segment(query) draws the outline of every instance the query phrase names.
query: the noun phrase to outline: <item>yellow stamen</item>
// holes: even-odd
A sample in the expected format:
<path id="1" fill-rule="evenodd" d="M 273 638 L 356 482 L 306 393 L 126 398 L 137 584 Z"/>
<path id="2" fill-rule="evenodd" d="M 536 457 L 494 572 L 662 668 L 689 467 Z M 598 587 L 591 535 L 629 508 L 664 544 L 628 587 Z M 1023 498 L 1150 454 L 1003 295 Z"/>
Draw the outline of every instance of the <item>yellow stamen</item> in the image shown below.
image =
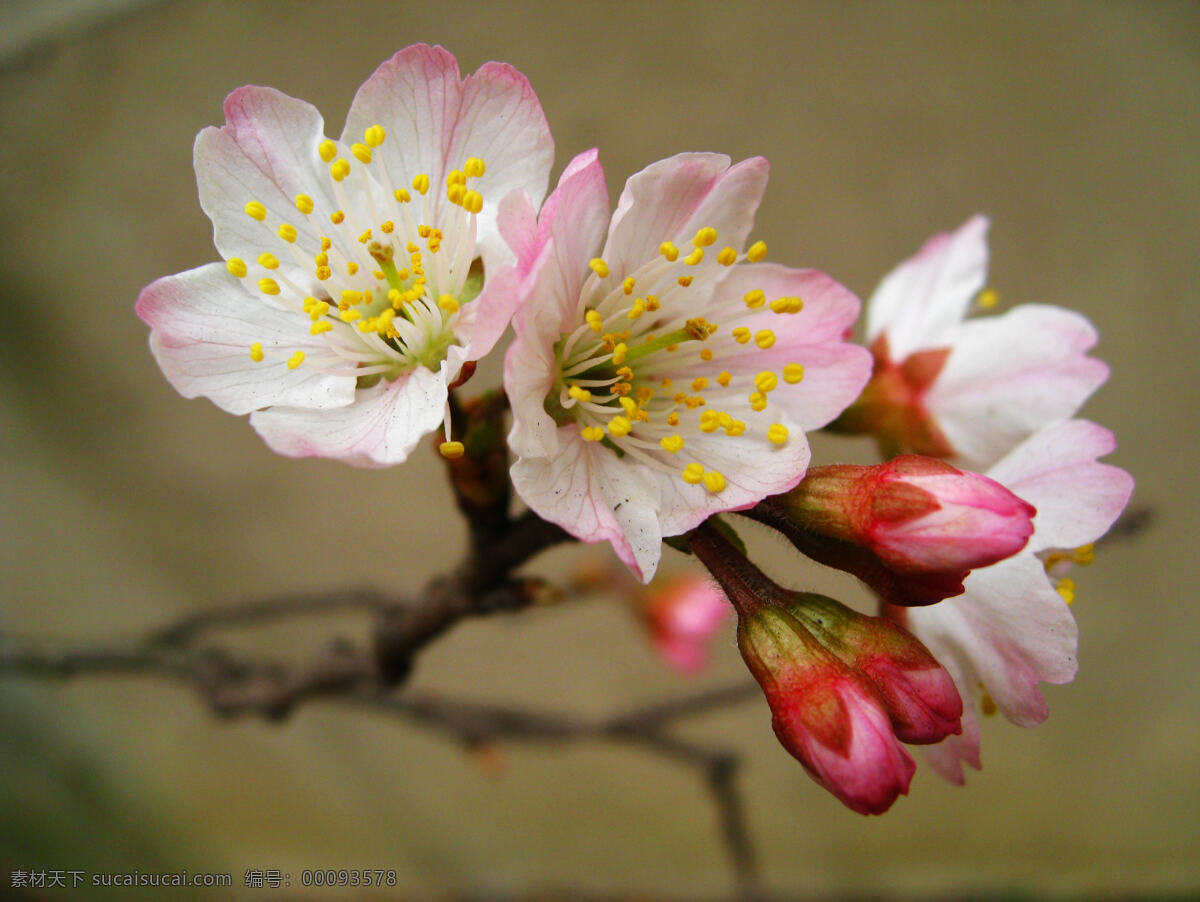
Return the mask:
<path id="1" fill-rule="evenodd" d="M 414 177 L 411 184 L 412 188 L 422 195 L 424 195 L 428 192 L 430 184 L 429 175 L 422 173 Z"/>
<path id="2" fill-rule="evenodd" d="M 447 313 L 452 314 L 459 312 L 460 306 L 456 298 L 449 294 L 441 294 L 438 299 L 438 306 Z"/>
<path id="3" fill-rule="evenodd" d="M 979 306 L 983 309 L 991 309 L 997 306 L 999 302 L 999 294 L 994 290 L 990 289 L 986 289 L 980 292 L 976 300 Z"/>
<path id="4" fill-rule="evenodd" d="M 263 267 L 272 270 L 278 268 L 280 264 L 278 259 L 273 255 L 269 253 L 263 253 L 257 258 L 257 262 Z"/>
<path id="5" fill-rule="evenodd" d="M 685 257 L 683 262 L 687 265 L 693 266 L 699 264 L 704 259 L 704 251 L 702 247 L 697 247 Z"/>
<path id="6" fill-rule="evenodd" d="M 568 389 L 568 396 L 581 403 L 591 402 L 592 398 L 591 392 L 578 386 L 570 386 Z"/>
<path id="7" fill-rule="evenodd" d="M 669 435 L 660 439 L 660 446 L 666 451 L 673 453 L 679 452 L 684 446 L 685 442 L 683 437 L 679 435 Z"/>
<path id="8" fill-rule="evenodd" d="M 766 408 L 768 404 L 768 400 L 765 394 L 759 392 L 755 392 L 748 395 L 748 400 L 752 409 L 756 411 L 760 412 Z"/>
<path id="9" fill-rule="evenodd" d="M 310 328 L 310 334 L 317 335 L 330 331 L 334 328 L 333 324 L 327 320 L 319 320 L 321 321 L 313 322 Z"/>
<path id="10" fill-rule="evenodd" d="M 277 295 L 281 292 L 278 285 L 273 279 L 267 278 L 259 279 L 258 286 L 260 291 L 265 294 L 272 295 Z"/>
<path id="11" fill-rule="evenodd" d="M 458 441 L 443 442 L 439 446 L 439 451 L 442 456 L 448 459 L 457 459 L 462 457 L 465 453 L 465 447 L 463 443 Z"/>
<path id="12" fill-rule="evenodd" d="M 312 198 L 304 194 L 298 194 L 295 198 L 295 205 L 300 212 L 306 215 L 312 213 L 314 206 L 314 202 Z"/>
<path id="13" fill-rule="evenodd" d="M 252 361 L 257 362 L 261 362 L 264 358 L 264 353 L 261 343 L 255 342 L 250 346 L 249 355 Z"/>
<path id="14" fill-rule="evenodd" d="M 633 277 L 628 277 L 623 281 L 622 288 L 623 294 L 630 295 L 633 293 L 635 286 L 635 281 Z"/>
<path id="15" fill-rule="evenodd" d="M 720 413 L 713 410 L 704 410 L 699 417 L 699 427 L 702 432 L 711 433 L 717 430 L 721 426 L 720 419 Z"/>
<path id="16" fill-rule="evenodd" d="M 245 261 L 239 258 L 230 258 L 226 263 L 228 271 L 234 276 L 238 278 L 242 278 L 246 276 L 248 270 Z"/>
<path id="17" fill-rule="evenodd" d="M 727 371 L 723 371 L 717 375 L 717 383 L 723 387 L 728 387 L 732 377 L 731 373 Z"/>
<path id="18" fill-rule="evenodd" d="M 350 323 L 359 319 L 362 315 L 360 311 L 352 308 L 343 310 L 339 313 L 340 318 L 343 322 Z"/>
<path id="19" fill-rule="evenodd" d="M 718 263 L 724 266 L 731 266 L 736 262 L 738 254 L 734 248 L 727 246 L 720 251 L 717 256 Z"/>
<path id="20" fill-rule="evenodd" d="M 337 152 L 337 145 L 331 140 L 325 139 L 318 146 L 318 152 L 323 162 L 328 163 L 332 161 Z"/>
<path id="21" fill-rule="evenodd" d="M 596 310 L 588 310 L 585 316 L 585 320 L 589 326 L 595 333 L 600 334 L 603 329 L 603 318 Z"/>
<path id="22" fill-rule="evenodd" d="M 583 427 L 580 431 L 582 438 L 586 441 L 598 441 L 602 440 L 605 434 L 604 429 L 598 426 Z"/>
<path id="23" fill-rule="evenodd" d="M 292 370 L 298 368 L 304 360 L 306 355 L 304 351 L 298 350 L 287 360 L 287 367 Z"/>
<path id="24" fill-rule="evenodd" d="M 393 193 L 396 201 L 400 203 L 406 203 L 411 201 L 411 194 L 406 188 L 397 188 Z"/>
<path id="25" fill-rule="evenodd" d="M 483 200 L 482 196 L 478 191 L 468 190 L 464 195 L 462 201 L 463 208 L 468 212 L 473 214 L 477 214 L 481 212 L 483 207 Z"/>
<path id="26" fill-rule="evenodd" d="M 719 471 L 709 471 L 704 474 L 703 481 L 706 490 L 714 494 L 721 492 L 726 486 L 726 479 Z"/>
<path id="27" fill-rule="evenodd" d="M 380 146 L 384 141 L 386 137 L 386 131 L 381 125 L 376 124 L 367 128 L 364 133 L 364 141 L 372 148 Z"/>
<path id="28" fill-rule="evenodd" d="M 469 157 L 464 164 L 464 172 L 468 178 L 475 178 L 482 177 L 485 173 L 486 169 L 486 165 L 484 161 L 477 157 Z"/>
<path id="29" fill-rule="evenodd" d="M 751 336 L 750 330 L 745 327 L 736 327 L 731 333 L 733 338 L 740 344 L 745 344 L 750 340 Z"/>
<path id="30" fill-rule="evenodd" d="M 594 258 L 589 261 L 589 268 L 601 279 L 608 277 L 610 270 L 608 265 L 602 258 Z"/>
<path id="31" fill-rule="evenodd" d="M 798 297 L 789 296 L 777 298 L 770 303 L 770 309 L 774 312 L 780 314 L 792 314 L 799 313 L 803 308 L 803 301 Z"/>
<path id="32" fill-rule="evenodd" d="M 692 381 L 692 391 L 700 391 L 708 386 L 708 380 L 704 377 L 698 377 Z"/>
<path id="33" fill-rule="evenodd" d="M 757 241 L 751 245 L 747 252 L 747 258 L 752 262 L 760 262 L 764 259 L 767 252 L 767 246 L 765 242 L 761 241 Z"/>
<path id="34" fill-rule="evenodd" d="M 755 343 L 761 348 L 765 350 L 771 348 L 775 343 L 776 339 L 774 333 L 770 330 L 761 330 L 754 335 Z"/>
<path id="35" fill-rule="evenodd" d="M 781 445 L 787 442 L 789 434 L 788 429 L 781 424 L 776 423 L 770 426 L 767 431 L 767 437 L 770 442 Z"/>
<path id="36" fill-rule="evenodd" d="M 340 158 L 331 164 L 330 171 L 331 177 L 337 182 L 341 181 L 350 173 L 351 169 L 350 164 L 344 158 Z"/>
<path id="37" fill-rule="evenodd" d="M 682 474 L 683 481 L 691 485 L 697 485 L 703 480 L 705 473 L 703 466 L 699 463 L 693 462 L 684 467 Z"/>
<path id="38" fill-rule="evenodd" d="M 1072 604 L 1075 599 L 1076 584 L 1069 576 L 1057 581 L 1056 590 L 1068 605 Z"/>
<path id="39" fill-rule="evenodd" d="M 754 385 L 759 392 L 766 394 L 773 390 L 777 386 L 778 382 L 776 375 L 773 372 L 764 370 L 759 372 L 754 379 Z"/>
<path id="40" fill-rule="evenodd" d="M 297 240 L 298 234 L 296 228 L 289 224 L 284 223 L 279 226 L 277 233 L 281 239 L 289 243 L 293 243 Z"/>
<path id="41" fill-rule="evenodd" d="M 659 247 L 659 253 L 669 261 L 673 262 L 678 259 L 679 251 L 677 247 L 670 241 L 663 241 Z"/>
<path id="42" fill-rule="evenodd" d="M 255 201 L 251 201 L 245 204 L 244 211 L 247 215 L 256 220 L 261 221 L 265 220 L 267 213 L 265 206 L 261 202 Z"/>
<path id="43" fill-rule="evenodd" d="M 612 355 L 612 361 L 614 365 L 620 365 L 625 362 L 628 350 L 625 343 L 622 342 L 615 345 Z"/>
<path id="44" fill-rule="evenodd" d="M 608 432 L 615 437 L 623 437 L 629 434 L 632 428 L 632 424 L 629 419 L 622 415 L 618 415 L 609 420 L 608 425 Z"/>
<path id="45" fill-rule="evenodd" d="M 710 246 L 716 242 L 718 235 L 717 230 L 712 227 L 704 227 L 698 230 L 693 240 L 693 245 L 697 248 Z"/>
<path id="46" fill-rule="evenodd" d="M 340 225 L 345 219 L 345 212 L 338 210 L 330 215 L 331 222 L 336 225 Z"/>
<path id="47" fill-rule="evenodd" d="M 765 303 L 766 299 L 764 291 L 756 289 L 748 292 L 744 296 L 744 301 L 746 306 L 751 309 L 756 309 L 760 307 Z"/>
<path id="48" fill-rule="evenodd" d="M 708 348 L 705 348 L 700 351 L 700 358 L 705 361 L 711 361 L 714 355 L 712 350 Z"/>
<path id="49" fill-rule="evenodd" d="M 364 144 L 356 143 L 351 146 L 351 153 L 362 163 L 367 164 L 372 162 L 373 156 L 371 148 Z"/>
<path id="50" fill-rule="evenodd" d="M 677 279 L 678 284 L 682 287 L 688 287 L 692 284 L 693 276 L 689 275 L 685 276 L 682 276 Z"/>
<path id="51" fill-rule="evenodd" d="M 803 365 L 796 363 L 789 363 L 784 366 L 782 372 L 784 381 L 790 384 L 795 384 L 799 382 L 803 379 L 805 371 Z"/>

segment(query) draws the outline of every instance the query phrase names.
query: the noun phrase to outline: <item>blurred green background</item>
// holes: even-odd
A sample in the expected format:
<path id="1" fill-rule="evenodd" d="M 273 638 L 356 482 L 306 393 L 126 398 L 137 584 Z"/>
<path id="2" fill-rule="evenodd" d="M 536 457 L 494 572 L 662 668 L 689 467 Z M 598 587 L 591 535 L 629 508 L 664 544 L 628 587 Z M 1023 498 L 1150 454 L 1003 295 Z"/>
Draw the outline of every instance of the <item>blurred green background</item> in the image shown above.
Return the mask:
<path id="1" fill-rule="evenodd" d="M 1179 892 L 1200 885 L 1200 733 L 1195 662 L 1200 615 L 1187 574 L 1197 535 L 1200 165 L 1200 5 L 1115 3 L 212 3 L 6 3 L 0 55 L 0 278 L 6 311 L 0 357 L 3 478 L 0 630 L 45 637 L 129 636 L 216 601 L 351 584 L 414 587 L 455 560 L 464 536 L 435 461 L 424 455 L 396 470 L 370 471 L 272 456 L 244 422 L 174 393 L 156 370 L 132 302 L 148 281 L 216 259 L 190 171 L 195 132 L 222 121 L 221 99 L 242 83 L 268 84 L 317 104 L 336 135 L 355 89 L 381 61 L 409 42 L 444 43 L 468 72 L 490 58 L 512 62 L 533 81 L 558 143 L 556 173 L 574 153 L 599 145 L 613 192 L 639 167 L 684 149 L 768 156 L 774 173 L 756 233 L 770 241 L 773 259 L 825 269 L 865 298 L 881 276 L 927 238 L 978 211 L 992 215 L 992 283 L 1005 305 L 1038 300 L 1081 310 L 1097 325 L 1113 376 L 1083 413 L 1115 430 L 1121 447 L 1111 459 L 1138 478 L 1135 502 L 1155 512 L 1148 531 L 1102 549 L 1095 567 L 1077 574 L 1082 671 L 1073 686 L 1047 688 L 1053 716 L 1035 731 L 986 722 L 983 770 L 955 789 L 922 767 L 907 798 L 881 819 L 846 812 L 777 747 L 761 700 L 686 723 L 682 733 L 740 751 L 750 826 L 770 889 L 793 895 L 980 893 L 1071 895 Z M 599 746 L 507 748 L 497 775 L 438 736 L 361 712 L 313 703 L 282 723 L 216 721 L 185 688 L 129 677 L 0 682 L 0 869 L 43 869 L 232 871 L 236 887 L 245 868 L 395 867 L 406 896 L 569 887 L 603 894 L 716 895 L 732 886 L 712 809 L 694 775 L 636 751 Z M 534 708 L 600 714 L 745 674 L 729 633 L 717 640 L 711 672 L 686 682 L 660 664 L 622 604 L 599 600 L 462 626 L 424 655 L 413 685 Z M 331 634 L 361 637 L 366 623 L 351 617 L 234 634 L 238 646 L 302 655 Z M 863 602 L 853 581 L 800 568 L 767 542 L 772 569 L 781 580 Z M 865 444 L 816 440 L 817 460 L 868 459 Z M 562 549 L 530 571 L 567 575 L 581 552 Z M 340 538 L 337 554 L 312 555 L 307 537 L 317 528 Z"/>

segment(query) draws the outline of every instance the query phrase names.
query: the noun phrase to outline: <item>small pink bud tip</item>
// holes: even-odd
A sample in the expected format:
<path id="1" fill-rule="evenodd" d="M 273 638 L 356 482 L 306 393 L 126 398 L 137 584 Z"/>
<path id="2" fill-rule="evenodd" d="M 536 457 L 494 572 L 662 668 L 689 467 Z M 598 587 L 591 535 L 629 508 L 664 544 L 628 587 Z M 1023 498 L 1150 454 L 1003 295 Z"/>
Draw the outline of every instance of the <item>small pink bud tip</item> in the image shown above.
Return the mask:
<path id="1" fill-rule="evenodd" d="M 668 579 L 661 585 L 652 584 L 641 594 L 642 614 L 658 653 L 669 666 L 682 673 L 695 673 L 704 669 L 708 662 L 708 644 L 732 613 L 731 605 L 722 592 L 709 579 L 691 575 Z"/>

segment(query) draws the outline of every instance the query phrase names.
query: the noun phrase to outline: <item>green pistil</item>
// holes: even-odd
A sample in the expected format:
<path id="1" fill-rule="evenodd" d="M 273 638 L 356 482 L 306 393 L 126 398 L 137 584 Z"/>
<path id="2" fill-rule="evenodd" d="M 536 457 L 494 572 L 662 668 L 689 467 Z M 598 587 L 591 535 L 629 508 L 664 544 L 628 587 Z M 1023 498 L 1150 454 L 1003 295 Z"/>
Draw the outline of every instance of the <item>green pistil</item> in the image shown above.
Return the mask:
<path id="1" fill-rule="evenodd" d="M 692 340 L 700 340 L 686 328 L 677 330 L 655 338 L 650 341 L 627 348 L 626 357 L 626 363 L 634 361 L 668 347 Z"/>

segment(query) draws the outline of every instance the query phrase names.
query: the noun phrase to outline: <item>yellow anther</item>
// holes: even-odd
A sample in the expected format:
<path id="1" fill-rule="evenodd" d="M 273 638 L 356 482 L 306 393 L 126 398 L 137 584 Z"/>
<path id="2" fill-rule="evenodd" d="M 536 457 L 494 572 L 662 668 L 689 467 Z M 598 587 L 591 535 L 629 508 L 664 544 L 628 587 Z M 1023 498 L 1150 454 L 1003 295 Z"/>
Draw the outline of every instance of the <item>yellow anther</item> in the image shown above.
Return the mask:
<path id="1" fill-rule="evenodd" d="M 678 259 L 679 251 L 675 244 L 669 241 L 663 241 L 659 247 L 659 253 L 669 261 L 673 262 Z"/>
<path id="2" fill-rule="evenodd" d="M 704 258 L 704 251 L 702 247 L 697 247 L 685 257 L 683 262 L 687 265 L 693 266 L 699 264 Z"/>
<path id="3" fill-rule="evenodd" d="M 661 384 L 663 388 L 668 389 L 672 387 L 673 381 L 669 378 L 665 378 L 661 380 Z"/>
<path id="4" fill-rule="evenodd" d="M 387 296 L 388 301 L 390 302 L 394 309 L 399 309 L 403 305 L 404 300 L 400 291 L 393 288 L 388 291 Z"/>
<path id="5" fill-rule="evenodd" d="M 277 233 L 281 239 L 289 243 L 294 243 L 297 239 L 298 233 L 295 227 L 289 224 L 284 223 L 279 226 Z"/>
<path id="6" fill-rule="evenodd" d="M 249 355 L 252 361 L 257 362 L 261 362 L 264 358 L 264 353 L 261 343 L 255 342 L 249 347 Z"/>
<path id="7" fill-rule="evenodd" d="M 306 355 L 304 351 L 298 350 L 288 359 L 287 364 L 289 369 L 293 370 L 299 367 L 304 360 Z"/>
<path id="8" fill-rule="evenodd" d="M 623 341 L 615 345 L 612 355 L 612 361 L 614 365 L 620 365 L 624 363 L 626 359 L 628 350 L 626 345 Z"/>
<path id="9" fill-rule="evenodd" d="M 591 269 L 600 279 L 607 278 L 610 273 L 609 265 L 601 258 L 592 258 L 588 264 Z"/>
<path id="10" fill-rule="evenodd" d="M 367 164 L 372 162 L 373 156 L 371 148 L 364 144 L 356 143 L 351 146 L 351 153 L 362 163 Z"/>
<path id="11" fill-rule="evenodd" d="M 635 417 L 638 409 L 636 401 L 632 398 L 623 395 L 618 398 L 618 400 L 627 417 Z"/>
<path id="12" fill-rule="evenodd" d="M 477 214 L 481 212 L 483 207 L 483 197 L 478 191 L 472 190 L 465 191 L 462 201 L 462 206 L 468 213 Z"/>
<path id="13" fill-rule="evenodd" d="M 669 435 L 660 439 L 660 446 L 666 451 L 673 453 L 677 453 L 683 448 L 685 443 L 683 437 L 678 435 Z"/>
<path id="14" fill-rule="evenodd" d="M 732 330 L 732 337 L 740 344 L 745 344 L 750 340 L 751 336 L 750 330 L 745 327 L 738 327 Z"/>
<path id="15" fill-rule="evenodd" d="M 344 158 L 340 158 L 330 165 L 330 172 L 331 176 L 336 182 L 340 182 L 350 173 L 351 169 L 350 164 Z"/>
<path id="16" fill-rule="evenodd" d="M 465 453 L 465 447 L 463 443 L 458 441 L 443 442 L 439 446 L 439 453 L 444 457 L 448 459 L 457 459 L 462 457 Z"/>
<path id="17" fill-rule="evenodd" d="M 635 279 L 632 277 L 628 277 L 623 281 L 622 290 L 625 295 L 630 295 L 633 293 L 635 286 Z"/>
<path id="18" fill-rule="evenodd" d="M 325 139 L 318 146 L 318 151 L 322 161 L 327 163 L 331 162 L 337 153 L 337 145 L 331 140 Z"/>
<path id="19" fill-rule="evenodd" d="M 660 309 L 660 302 L 658 297 L 648 294 L 645 298 L 645 309 L 652 312 Z"/>
<path id="20" fill-rule="evenodd" d="M 447 176 L 446 183 L 448 188 L 455 185 L 461 185 L 465 186 L 466 180 L 466 175 L 460 170 L 452 170 Z"/>
<path id="21" fill-rule="evenodd" d="M 697 377 L 692 381 L 691 385 L 693 391 L 700 391 L 708 386 L 708 380 L 704 377 Z"/>
<path id="22" fill-rule="evenodd" d="M 342 210 L 337 210 L 330 215 L 331 222 L 336 225 L 340 225 L 345 219 L 345 214 Z"/>
<path id="23" fill-rule="evenodd" d="M 424 173 L 420 173 L 412 180 L 411 187 L 423 196 L 428 192 L 430 184 L 429 176 Z"/>
<path id="24" fill-rule="evenodd" d="M 453 314 L 459 312 L 460 306 L 456 298 L 449 294 L 441 294 L 437 301 L 439 308 L 448 313 Z"/>
<path id="25" fill-rule="evenodd" d="M 684 328 L 693 339 L 704 341 L 718 330 L 718 326 L 711 323 L 702 317 L 695 317 L 685 321 Z"/>
<path id="26" fill-rule="evenodd" d="M 604 428 L 597 426 L 590 426 L 588 427 L 583 427 L 580 431 L 582 438 L 586 441 L 592 441 L 597 442 L 602 440 L 605 434 Z"/>
<path id="27" fill-rule="evenodd" d="M 366 229 L 357 239 L 359 243 L 365 244 L 371 240 L 372 234 L 372 229 Z"/>
<path id="28" fill-rule="evenodd" d="M 997 706 L 991 695 L 984 688 L 981 692 L 981 711 L 984 716 L 991 717 L 997 713 Z"/>
<path id="29" fill-rule="evenodd" d="M 330 278 L 332 274 L 331 267 L 322 265 L 316 268 L 315 274 L 317 279 L 321 281 L 324 281 Z"/>
<path id="30" fill-rule="evenodd" d="M 376 124 L 367 128 L 364 133 L 364 140 L 366 144 L 373 148 L 381 145 L 384 141 L 386 137 L 386 131 L 381 125 Z"/>
<path id="31" fill-rule="evenodd" d="M 297 194 L 294 200 L 295 205 L 300 212 L 306 215 L 312 213 L 314 206 L 314 202 L 312 198 L 304 194 Z"/>
<path id="32" fill-rule="evenodd" d="M 359 269 L 359 264 L 353 261 L 349 261 L 346 266 L 348 275 L 353 275 L 357 273 Z"/>
<path id="33" fill-rule="evenodd" d="M 976 300 L 979 306 L 983 309 L 993 309 L 999 302 L 999 295 L 995 290 L 989 289 L 985 289 L 979 293 Z"/>
<path id="34" fill-rule="evenodd" d="M 755 341 L 759 348 L 766 350 L 772 347 L 775 343 L 776 339 L 774 333 L 770 330 L 764 329 L 756 333 L 754 337 Z"/>
<path id="35" fill-rule="evenodd" d="M 670 412 L 667 417 L 666 420 L 668 424 L 673 427 L 678 426 L 679 422 L 679 416 L 677 412 Z"/>
<path id="36" fill-rule="evenodd" d="M 330 238 L 322 236 L 320 240 L 322 251 L 326 252 L 331 249 L 332 243 Z"/>
<path id="37" fill-rule="evenodd" d="M 396 201 L 400 203 L 406 203 L 411 201 L 411 194 L 406 188 L 397 188 L 393 193 Z"/>
<path id="38" fill-rule="evenodd" d="M 616 415 L 608 423 L 608 432 L 615 437 L 623 437 L 629 434 L 632 428 L 632 424 L 629 419 L 621 415 Z"/>
<path id="39" fill-rule="evenodd" d="M 339 316 L 343 322 L 350 323 L 362 317 L 361 311 L 351 308 L 342 310 Z"/>
<path id="40" fill-rule="evenodd" d="M 668 353 L 672 353 L 678 350 L 678 344 L 674 344 L 666 347 L 665 349 Z"/>
<path id="41" fill-rule="evenodd" d="M 705 473 L 703 466 L 699 463 L 693 462 L 683 468 L 682 475 L 683 482 L 693 485 L 697 485 L 703 480 Z"/>
<path id="42" fill-rule="evenodd" d="M 693 240 L 693 244 L 696 248 L 700 248 L 710 246 L 717 241 L 718 234 L 716 229 L 712 227 L 704 227 L 698 230 Z"/>
<path id="43" fill-rule="evenodd" d="M 754 379 L 755 388 L 761 393 L 766 394 L 777 388 L 778 380 L 775 374 L 770 371 L 765 370 L 759 372 Z"/>
<path id="44" fill-rule="evenodd" d="M 703 482 L 707 491 L 714 494 L 721 492 L 726 486 L 726 479 L 719 471 L 707 471 L 703 477 Z"/>
<path id="45" fill-rule="evenodd" d="M 718 384 L 723 387 L 727 387 L 731 381 L 732 375 L 727 371 L 723 371 L 718 374 L 717 379 Z"/>
<path id="46" fill-rule="evenodd" d="M 678 284 L 682 287 L 688 287 L 692 284 L 693 276 L 689 275 L 685 276 L 682 276 L 677 279 Z"/>
<path id="47" fill-rule="evenodd" d="M 793 296 L 785 296 L 773 300 L 770 304 L 770 309 L 774 312 L 780 314 L 795 314 L 800 312 L 803 308 L 803 303 L 801 298 Z"/>
<path id="48" fill-rule="evenodd" d="M 725 432 L 732 437 L 736 437 L 745 433 L 747 427 L 743 421 L 738 420 L 734 420 L 726 426 L 724 426 Z"/>
<path id="49" fill-rule="evenodd" d="M 450 202 L 455 205 L 462 206 L 467 191 L 464 185 L 460 184 L 452 184 L 447 189 L 447 196 Z"/>
<path id="50" fill-rule="evenodd" d="M 580 403 L 590 402 L 592 398 L 591 392 L 578 386 L 573 385 L 569 387 L 567 392 L 569 397 Z"/>
<path id="51" fill-rule="evenodd" d="M 259 290 L 264 294 L 273 295 L 278 295 L 280 292 L 280 287 L 273 279 L 267 278 L 261 278 L 258 283 Z"/>
<path id="52" fill-rule="evenodd" d="M 278 268 L 280 264 L 278 259 L 273 254 L 267 253 L 263 253 L 256 259 L 259 265 L 267 269 L 274 269 Z"/>
<path id="53" fill-rule="evenodd" d="M 267 213 L 266 207 L 261 202 L 255 201 L 250 201 L 244 205 L 244 211 L 247 215 L 256 220 L 261 221 L 265 220 Z"/>
<path id="54" fill-rule="evenodd" d="M 747 252 L 747 258 L 752 262 L 760 262 L 765 258 L 767 251 L 767 246 L 765 242 L 761 241 L 757 241 L 751 245 Z"/>
<path id="55" fill-rule="evenodd" d="M 239 258 L 231 258 L 226 263 L 227 269 L 232 275 L 238 278 L 242 278 L 246 276 L 248 270 L 245 261 Z"/>
<path id="56" fill-rule="evenodd" d="M 585 320 L 591 329 L 598 334 L 602 332 L 604 319 L 596 310 L 588 310 L 585 315 Z"/>
<path id="57" fill-rule="evenodd" d="M 760 412 L 766 408 L 768 404 L 768 400 L 765 394 L 759 392 L 755 392 L 748 395 L 748 400 L 752 409 L 756 411 Z"/>
<path id="58" fill-rule="evenodd" d="M 643 299 L 637 298 L 626 315 L 629 320 L 635 320 L 642 316 L 645 312 L 645 305 Z"/>
<path id="59" fill-rule="evenodd" d="M 361 304 L 364 298 L 362 293 L 354 290 L 343 290 L 341 293 L 341 304 L 344 310 L 344 306 L 355 306 Z"/>
<path id="60" fill-rule="evenodd" d="M 718 263 L 724 266 L 731 266 L 736 262 L 738 255 L 735 249 L 727 246 L 720 251 L 717 256 Z"/>
<path id="61" fill-rule="evenodd" d="M 392 322 L 396 315 L 396 309 L 388 307 L 381 311 L 376 319 L 375 330 L 379 335 L 383 336 L 387 335 L 392 326 Z"/>
<path id="62" fill-rule="evenodd" d="M 486 165 L 484 161 L 477 157 L 469 157 L 464 164 L 464 169 L 465 175 L 469 178 L 475 178 L 482 177 L 486 170 Z"/>
<path id="63" fill-rule="evenodd" d="M 638 403 L 644 405 L 648 403 L 654 396 L 654 389 L 648 386 L 642 386 L 637 389 L 636 394 Z"/>
<path id="64" fill-rule="evenodd" d="M 716 431 L 721 425 L 719 412 L 712 410 L 704 410 L 699 417 L 699 427 L 702 432 L 709 433 Z"/>
<path id="65" fill-rule="evenodd" d="M 1094 562 L 1095 558 L 1094 543 L 1089 543 L 1075 549 L 1072 556 L 1075 563 L 1080 565 L 1087 566 Z"/>
<path id="66" fill-rule="evenodd" d="M 804 366 L 798 363 L 789 363 L 784 366 L 782 370 L 784 381 L 790 384 L 795 384 L 799 382 L 803 379 L 805 371 Z"/>
<path id="67" fill-rule="evenodd" d="M 765 292 L 759 289 L 748 292 L 744 296 L 744 302 L 747 307 L 751 309 L 756 309 L 762 307 L 766 300 Z"/>
<path id="68" fill-rule="evenodd" d="M 423 238 L 427 238 L 431 235 L 432 231 L 431 227 L 425 224 L 419 224 L 417 230 L 419 237 Z"/>
<path id="69" fill-rule="evenodd" d="M 327 320 L 320 320 L 316 322 L 313 322 L 310 328 L 310 334 L 317 335 L 330 331 L 334 328 L 333 323 Z"/>
<path id="70" fill-rule="evenodd" d="M 769 441 L 775 444 L 785 444 L 789 435 L 789 431 L 784 425 L 776 423 L 771 425 L 767 431 L 767 437 Z"/>
<path id="71" fill-rule="evenodd" d="M 705 348 L 700 351 L 700 358 L 705 361 L 711 361 L 713 358 L 713 351 L 709 348 Z"/>
<path id="72" fill-rule="evenodd" d="M 1057 582 L 1056 590 L 1068 605 L 1072 604 L 1075 599 L 1076 586 L 1073 580 L 1066 576 Z"/>

